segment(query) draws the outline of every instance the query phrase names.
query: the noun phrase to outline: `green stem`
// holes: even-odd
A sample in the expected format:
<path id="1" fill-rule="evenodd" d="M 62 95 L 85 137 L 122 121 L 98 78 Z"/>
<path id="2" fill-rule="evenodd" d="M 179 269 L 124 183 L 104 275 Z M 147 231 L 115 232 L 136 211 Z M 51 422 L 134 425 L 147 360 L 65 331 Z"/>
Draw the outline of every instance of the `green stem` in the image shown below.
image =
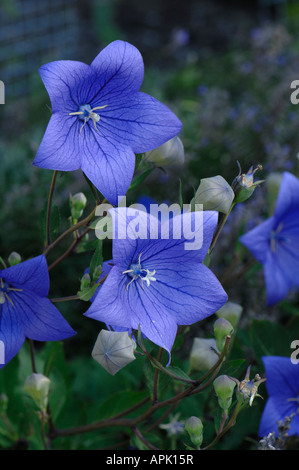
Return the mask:
<path id="1" fill-rule="evenodd" d="M 216 230 L 211 243 L 208 254 L 209 253 L 210 255 L 211 253 L 214 248 L 220 234 L 228 218 L 228 217 L 232 210 L 235 204 L 234 202 L 233 202 L 227 214 L 223 214 L 222 218 Z"/>
<path id="2" fill-rule="evenodd" d="M 50 229 L 51 221 L 51 211 L 53 196 L 55 188 L 55 185 L 57 177 L 58 172 L 56 169 L 53 174 L 51 183 L 50 188 L 48 201 L 46 219 L 46 242 L 45 247 L 48 247 L 50 243 L 50 237 L 51 227 Z"/>
<path id="3" fill-rule="evenodd" d="M 94 216 L 96 211 L 96 206 L 91 213 L 85 218 L 71 227 L 70 227 L 64 232 L 55 240 L 50 245 L 46 247 L 44 251 L 44 255 L 47 256 L 50 251 L 56 246 L 65 238 L 69 235 L 83 226 L 88 224 Z"/>

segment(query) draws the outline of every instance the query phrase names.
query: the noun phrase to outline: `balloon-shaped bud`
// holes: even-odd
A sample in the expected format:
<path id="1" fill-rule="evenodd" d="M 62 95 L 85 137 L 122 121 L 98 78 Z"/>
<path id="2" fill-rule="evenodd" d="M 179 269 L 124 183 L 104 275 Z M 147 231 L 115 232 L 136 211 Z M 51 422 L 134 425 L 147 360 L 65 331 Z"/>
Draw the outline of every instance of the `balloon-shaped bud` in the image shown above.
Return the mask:
<path id="1" fill-rule="evenodd" d="M 82 215 L 87 202 L 87 200 L 85 196 L 82 192 L 79 192 L 74 195 L 70 196 L 70 206 L 71 214 L 72 218 L 76 220 L 80 218 Z"/>
<path id="2" fill-rule="evenodd" d="M 14 251 L 9 255 L 8 260 L 9 266 L 13 266 L 19 264 L 21 261 L 21 255 L 18 253 Z"/>
<path id="3" fill-rule="evenodd" d="M 201 446 L 203 439 L 203 424 L 199 417 L 194 416 L 190 416 L 187 420 L 185 424 L 185 429 L 189 435 L 190 438 L 193 444 L 198 448 Z"/>
<path id="4" fill-rule="evenodd" d="M 214 389 L 218 399 L 219 406 L 225 411 L 227 411 L 231 405 L 233 393 L 236 386 L 236 382 L 235 382 L 226 375 L 221 375 L 216 378 L 213 383 Z"/>
<path id="5" fill-rule="evenodd" d="M 209 210 L 221 212 L 227 214 L 230 209 L 235 196 L 233 190 L 227 181 L 222 177 L 222 176 L 218 175 L 213 177 L 201 179 L 199 187 L 195 194 L 194 201 L 195 204 L 202 204 L 204 210 Z"/>
<path id="6" fill-rule="evenodd" d="M 242 306 L 236 303 L 232 302 L 229 301 L 215 313 L 218 318 L 224 318 L 228 321 L 229 321 L 234 329 L 237 325 L 241 316 L 243 310 Z"/>
<path id="7" fill-rule="evenodd" d="M 136 348 L 136 342 L 129 336 L 127 331 L 123 332 L 110 331 L 102 329 L 98 336 L 92 352 L 92 356 L 106 371 L 114 376 L 117 372 L 135 359 L 134 352 Z"/>
<path id="8" fill-rule="evenodd" d="M 41 411 L 45 412 L 48 404 L 48 399 L 50 383 L 50 379 L 42 374 L 38 373 L 34 373 L 27 377 L 24 386 L 25 391 L 29 394 L 36 404 Z"/>
<path id="9" fill-rule="evenodd" d="M 218 349 L 217 351 L 216 342 L 214 338 L 209 339 L 201 338 L 194 338 L 193 344 L 190 355 L 189 361 L 190 365 L 190 369 L 196 371 L 201 371 L 208 370 L 215 365 L 219 358 Z"/>
<path id="10" fill-rule="evenodd" d="M 223 349 L 225 345 L 227 337 L 232 335 L 233 331 L 233 327 L 229 321 L 228 321 L 224 318 L 219 318 L 215 321 L 214 326 L 214 334 L 215 336 L 217 349 L 221 352 Z"/>
<path id="11" fill-rule="evenodd" d="M 184 149 L 183 144 L 179 137 L 176 136 L 171 139 L 160 146 L 151 151 L 145 153 L 145 160 L 149 161 L 160 167 L 184 165 Z"/>

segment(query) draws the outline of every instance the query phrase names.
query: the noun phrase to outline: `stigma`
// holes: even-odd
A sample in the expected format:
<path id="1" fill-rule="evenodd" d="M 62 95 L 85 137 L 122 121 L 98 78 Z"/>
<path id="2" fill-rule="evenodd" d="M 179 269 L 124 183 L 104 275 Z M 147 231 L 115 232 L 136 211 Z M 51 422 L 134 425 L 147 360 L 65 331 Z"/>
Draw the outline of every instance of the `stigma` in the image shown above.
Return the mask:
<path id="1" fill-rule="evenodd" d="M 106 105 L 93 108 L 88 104 L 85 104 L 80 106 L 78 111 L 70 113 L 68 114 L 71 115 L 77 115 L 80 120 L 84 121 L 84 122 L 80 129 L 80 133 L 87 122 L 91 119 L 93 123 L 96 130 L 97 130 L 97 126 L 96 125 L 98 121 L 99 123 L 100 118 L 99 114 L 94 111 L 97 110 L 102 109 L 108 106 Z"/>
<path id="2" fill-rule="evenodd" d="M 0 305 L 4 304 L 4 303 L 7 299 L 11 304 L 13 307 L 14 305 L 8 294 L 11 291 L 16 291 L 21 292 L 22 290 L 23 289 L 14 288 L 10 286 L 7 282 L 5 282 L 3 278 L 0 278 Z"/>
<path id="3" fill-rule="evenodd" d="M 151 282 L 157 281 L 156 280 L 154 276 L 156 272 L 155 270 L 151 271 L 142 267 L 141 264 L 141 258 L 142 252 L 139 256 L 137 264 L 131 264 L 130 269 L 123 272 L 122 274 L 127 274 L 133 279 L 127 284 L 126 289 L 128 290 L 129 285 L 133 282 L 139 278 L 140 279 L 142 288 L 144 289 L 144 282 L 146 282 L 147 287 L 149 287 Z"/>

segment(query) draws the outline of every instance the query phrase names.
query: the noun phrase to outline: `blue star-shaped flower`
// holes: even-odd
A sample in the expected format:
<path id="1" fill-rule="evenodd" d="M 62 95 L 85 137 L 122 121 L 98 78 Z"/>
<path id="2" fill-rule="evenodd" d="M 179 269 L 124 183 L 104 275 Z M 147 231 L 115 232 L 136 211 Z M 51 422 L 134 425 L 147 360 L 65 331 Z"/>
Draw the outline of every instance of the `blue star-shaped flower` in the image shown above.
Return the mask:
<path id="1" fill-rule="evenodd" d="M 177 332 L 177 325 L 189 325 L 203 319 L 217 311 L 227 300 L 227 296 L 219 282 L 211 271 L 202 263 L 209 248 L 217 223 L 217 213 L 208 211 L 179 214 L 169 221 L 170 230 L 168 233 L 168 220 L 162 223 L 155 217 L 148 213 L 130 208 L 110 209 L 114 230 L 113 245 L 113 266 L 110 272 L 85 315 L 89 317 L 115 327 L 138 329 L 150 340 L 170 352 Z M 202 246 L 192 250 L 184 244 L 191 242 L 183 228 L 188 226 L 194 228 L 194 234 L 202 233 Z"/>
<path id="2" fill-rule="evenodd" d="M 35 165 L 43 168 L 66 171 L 81 169 L 111 204 L 116 205 L 119 197 L 125 195 L 131 182 L 135 165 L 135 153 L 141 153 L 154 149 L 179 133 L 182 125 L 178 118 L 164 105 L 152 97 L 139 91 L 143 80 L 144 68 L 142 56 L 134 46 L 122 41 L 114 41 L 98 54 L 90 65 L 76 61 L 58 61 L 47 64 L 40 68 L 40 75 L 49 94 L 53 113 L 34 161 Z"/>
<path id="3" fill-rule="evenodd" d="M 273 432 L 277 432 L 277 425 L 279 420 L 284 421 L 284 418 L 294 415 L 292 419 L 290 428 L 289 435 L 299 434 L 299 365 L 292 363 L 289 357 L 270 356 L 266 356 L 262 358 L 265 368 L 265 374 L 267 378 L 266 387 L 269 397 L 266 403 L 261 420 L 259 428 L 259 436 L 264 437 Z"/>
<path id="4" fill-rule="evenodd" d="M 240 240 L 252 253 L 257 260 L 263 264 L 265 281 L 267 294 L 267 304 L 272 305 L 285 298 L 291 288 L 299 285 L 299 180 L 293 175 L 287 172 L 284 172 L 273 216 L 241 237 Z"/>
<path id="5" fill-rule="evenodd" d="M 4 361 L 1 359 L 0 368 L 5 365 L 15 356 L 22 346 L 26 337 L 33 340 L 42 341 L 53 341 L 68 338 L 76 333 L 69 325 L 56 308 L 47 297 L 49 290 L 49 279 L 47 263 L 45 257 L 42 255 L 2 270 L 0 270 L 0 338 L 2 349 L 4 352 Z"/>

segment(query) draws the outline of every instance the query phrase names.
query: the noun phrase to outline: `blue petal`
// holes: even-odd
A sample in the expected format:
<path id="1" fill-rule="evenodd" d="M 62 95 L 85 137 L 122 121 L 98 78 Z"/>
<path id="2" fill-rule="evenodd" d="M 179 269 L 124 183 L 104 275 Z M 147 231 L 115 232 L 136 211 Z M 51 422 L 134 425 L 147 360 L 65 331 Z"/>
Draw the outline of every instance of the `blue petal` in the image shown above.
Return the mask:
<path id="1" fill-rule="evenodd" d="M 3 365 L 1 355 L 0 369 L 4 367 L 20 350 L 25 340 L 25 336 L 23 330 L 22 324 L 19 317 L 15 315 L 15 311 L 13 307 L 7 299 L 4 304 L 0 305 L 0 341 L 2 341 L 0 347 L 1 353 L 4 344 L 4 358 L 5 362 Z"/>
<path id="2" fill-rule="evenodd" d="M 102 129 L 99 127 L 99 131 L 87 127 L 88 122 L 82 133 L 84 133 L 83 139 L 80 143 L 81 153 L 84 156 L 81 167 L 83 171 L 90 180 L 98 189 L 105 198 L 113 205 L 117 205 L 119 202 L 118 197 L 123 198 L 126 194 L 132 180 L 135 167 L 135 156 L 131 149 L 127 146 L 111 141 L 102 133 Z"/>
<path id="3" fill-rule="evenodd" d="M 53 114 L 57 111 L 65 112 L 67 116 L 69 112 L 77 111 L 79 105 L 84 104 L 85 92 L 88 88 L 89 82 L 89 78 L 92 74 L 88 65 L 77 61 L 64 60 L 49 63 L 42 66 L 39 71 L 50 98 Z"/>
<path id="4" fill-rule="evenodd" d="M 118 142 L 129 145 L 135 153 L 147 152 L 161 145 L 175 136 L 181 131 L 182 123 L 169 108 L 151 96 L 144 93 L 139 92 L 114 101 L 110 99 L 109 104 L 102 114 L 101 118 L 100 125 L 106 135 Z"/>
<path id="5" fill-rule="evenodd" d="M 123 305 L 121 303 L 120 296 L 122 291 L 125 287 L 125 277 L 118 268 L 114 266 L 111 270 L 107 278 L 97 293 L 90 307 L 85 313 L 84 315 L 88 317 L 102 322 L 111 325 L 128 328 L 130 327 L 130 312 L 127 312 Z"/>
<path id="6" fill-rule="evenodd" d="M 277 220 L 284 218 L 285 213 L 293 209 L 298 210 L 299 206 L 299 180 L 295 176 L 288 172 L 284 172 L 282 180 L 280 187 L 278 196 L 274 215 Z"/>
<path id="7" fill-rule="evenodd" d="M 268 251 L 267 258 L 264 263 L 264 273 L 267 295 L 267 305 L 269 306 L 273 305 L 282 300 L 286 297 L 292 285 L 292 283 L 289 279 L 287 274 L 282 267 L 275 253 Z"/>
<path id="8" fill-rule="evenodd" d="M 61 112 L 53 114 L 51 117 L 35 158 L 33 162 L 34 165 L 43 168 L 64 171 L 73 171 L 80 168 L 82 155 L 80 138 L 83 139 L 79 132 L 83 122 L 70 116 L 66 115 Z"/>
<path id="9" fill-rule="evenodd" d="M 64 339 L 74 335 L 75 331 L 70 326 L 50 300 L 44 297 L 41 297 L 25 289 L 21 292 L 12 292 L 10 296 L 14 305 L 13 309 L 15 316 L 14 321 L 22 323 L 23 331 L 25 336 L 33 340 L 44 341 L 52 341 Z"/>
<path id="10" fill-rule="evenodd" d="M 150 292 L 153 297 L 175 320 L 178 325 L 188 325 L 199 321 L 209 316 L 214 313 L 226 303 L 228 298 L 226 293 L 217 279 L 211 271 L 207 267 L 202 264 L 196 263 L 184 263 L 181 261 L 177 264 L 176 269 L 171 269 L 168 265 L 157 267 L 155 275 L 156 281 L 151 283 L 149 287 L 144 288 L 146 292 Z"/>
<path id="11" fill-rule="evenodd" d="M 97 57 L 93 61 L 91 65 L 92 71 L 97 75 L 97 90 L 91 90 L 89 98 L 94 105 L 97 104 L 96 100 L 99 95 L 105 99 L 105 97 L 111 99 L 118 100 L 122 98 L 123 94 L 128 94 L 136 92 L 140 89 L 144 75 L 144 66 L 142 57 L 139 51 L 132 45 L 126 42 L 117 40 L 111 43 L 99 53 Z"/>
<path id="12" fill-rule="evenodd" d="M 269 396 L 277 398 L 293 398 L 299 396 L 299 380 L 298 365 L 292 363 L 290 357 L 272 356 L 263 356 L 262 359 L 265 369 L 265 376 L 267 377 L 266 386 Z"/>
<path id="13" fill-rule="evenodd" d="M 244 245 L 250 250 L 253 255 L 259 262 L 264 263 L 267 257 L 267 255 L 270 249 L 270 240 L 271 232 L 276 222 L 273 216 L 267 220 L 248 232 L 244 235 L 240 237 L 240 242 Z"/>
<path id="14" fill-rule="evenodd" d="M 25 288 L 38 294 L 41 296 L 47 296 L 49 291 L 49 279 L 48 268 L 46 259 L 44 255 L 40 255 L 40 256 L 30 259 L 19 264 L 8 268 L 4 270 L 0 271 L 0 277 L 3 277 L 6 281 L 14 286 L 14 287 Z"/>
<path id="15" fill-rule="evenodd" d="M 290 398 L 297 398 L 299 394 L 299 383 L 298 366 L 293 364 L 289 357 L 269 356 L 265 356 L 262 358 L 265 368 L 265 373 L 267 380 L 265 383 L 269 397 L 265 406 L 259 428 L 259 436 L 263 437 L 275 431 L 277 435 L 277 424 L 278 420 L 282 420 L 296 412 L 296 416 L 292 419 L 291 428 L 288 435 L 299 434 L 298 405 L 297 401 L 289 401 Z"/>

